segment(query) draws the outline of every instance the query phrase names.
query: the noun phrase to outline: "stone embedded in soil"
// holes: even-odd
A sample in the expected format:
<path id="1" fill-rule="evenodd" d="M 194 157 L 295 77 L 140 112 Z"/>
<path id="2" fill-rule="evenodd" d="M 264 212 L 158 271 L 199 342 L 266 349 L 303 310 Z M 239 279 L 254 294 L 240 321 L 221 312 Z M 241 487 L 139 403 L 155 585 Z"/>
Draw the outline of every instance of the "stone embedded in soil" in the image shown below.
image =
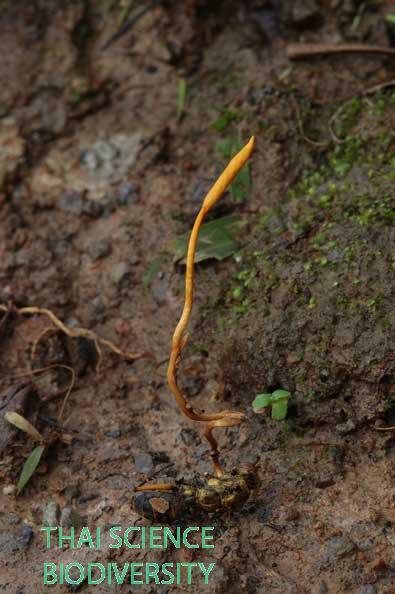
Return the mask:
<path id="1" fill-rule="evenodd" d="M 103 299 L 99 295 L 95 297 L 94 297 L 89 304 L 89 309 L 94 318 L 98 321 L 104 321 L 106 317 L 107 307 L 103 301 Z"/>
<path id="2" fill-rule="evenodd" d="M 88 252 L 90 256 L 94 261 L 107 256 L 111 253 L 112 248 L 111 247 L 111 243 L 108 239 L 104 239 L 95 240 L 90 243 L 88 247 Z"/>
<path id="3" fill-rule="evenodd" d="M 83 151 L 80 158 L 81 163 L 89 171 L 91 176 L 103 180 L 112 181 L 116 178 L 126 175 L 134 164 L 140 149 L 142 136 L 141 132 L 136 132 L 131 134 L 118 133 L 106 139 L 101 139 L 95 142 L 92 147 Z"/>
<path id="4" fill-rule="evenodd" d="M 116 146 L 109 141 L 100 140 L 95 142 L 92 148 L 94 152 L 99 158 L 100 160 L 104 162 L 108 161 L 112 161 L 118 156 L 119 152 Z"/>
<path id="5" fill-rule="evenodd" d="M 6 514 L 5 519 L 4 517 L 5 523 L 7 523 L 10 525 L 16 525 L 20 523 L 22 518 L 15 513 L 8 513 L 10 514 Z"/>
<path id="6" fill-rule="evenodd" d="M 292 23 L 298 26 L 306 26 L 310 24 L 319 17 L 319 10 L 317 4 L 314 0 L 297 0 L 293 2 L 292 1 L 291 18 Z"/>
<path id="7" fill-rule="evenodd" d="M 324 566 L 331 566 L 335 564 L 338 560 L 346 556 L 355 551 L 356 547 L 354 543 L 350 539 L 348 536 L 344 535 L 345 536 L 335 537 L 327 541 L 324 552 L 322 556 L 322 562 Z"/>
<path id="8" fill-rule="evenodd" d="M 364 585 L 355 593 L 358 594 L 375 594 L 377 593 L 377 589 L 372 585 Z"/>
<path id="9" fill-rule="evenodd" d="M 120 437 L 121 435 L 121 430 L 118 428 L 116 428 L 105 432 L 105 436 L 116 439 Z"/>
<path id="10" fill-rule="evenodd" d="M 166 304 L 168 297 L 170 281 L 170 275 L 163 272 L 159 272 L 155 277 L 150 286 L 150 290 L 154 300 L 159 306 Z"/>
<path id="11" fill-rule="evenodd" d="M 356 425 L 355 422 L 350 419 L 349 418 L 346 422 L 336 425 L 335 428 L 336 432 L 340 434 L 341 435 L 346 435 L 350 433 L 356 429 Z"/>
<path id="12" fill-rule="evenodd" d="M 84 525 L 84 520 L 76 510 L 70 507 L 66 507 L 61 511 L 60 522 L 60 526 L 69 528 L 74 526 L 75 528 L 80 527 Z"/>
<path id="13" fill-rule="evenodd" d="M 27 549 L 32 539 L 34 534 L 32 528 L 28 526 L 26 526 L 16 532 L 12 531 L 0 531 L 0 553 L 12 553 L 16 551 L 21 551 Z"/>
<path id="14" fill-rule="evenodd" d="M 154 467 L 153 460 L 151 455 L 146 453 L 143 453 L 134 455 L 134 463 L 137 471 L 141 473 L 149 475 L 153 472 Z"/>
<path id="15" fill-rule="evenodd" d="M 138 186 L 134 182 L 128 181 L 120 184 L 116 196 L 116 201 L 119 206 L 126 206 L 131 204 L 135 204 L 139 200 L 140 194 Z"/>
<path id="16" fill-rule="evenodd" d="M 60 209 L 68 213 L 78 216 L 85 214 L 93 218 L 99 218 L 103 212 L 103 205 L 86 197 L 81 193 L 73 191 L 66 191 L 61 196 L 58 204 Z"/>
<path id="17" fill-rule="evenodd" d="M 57 526 L 58 522 L 59 507 L 56 501 L 49 501 L 45 506 L 43 510 L 42 521 L 43 526 Z"/>
<path id="18" fill-rule="evenodd" d="M 186 446 L 190 447 L 196 445 L 200 442 L 198 434 L 193 430 L 189 428 L 183 428 L 180 433 L 180 436 L 182 441 Z"/>
<path id="19" fill-rule="evenodd" d="M 81 163 L 86 166 L 89 170 L 93 171 L 97 169 L 99 165 L 99 160 L 97 155 L 92 151 L 90 151 L 86 150 L 82 152 L 80 159 Z"/>
<path id="20" fill-rule="evenodd" d="M 130 267 L 129 262 L 125 261 L 121 261 L 114 265 L 111 271 L 111 277 L 112 283 L 116 286 L 120 285 L 128 276 L 130 271 Z"/>
<path id="21" fill-rule="evenodd" d="M 194 397 L 198 395 L 202 390 L 205 384 L 204 380 L 200 377 L 189 376 L 183 380 L 183 387 L 185 391 L 189 397 Z"/>
<path id="22" fill-rule="evenodd" d="M 59 202 L 59 208 L 64 211 L 78 216 L 82 214 L 83 207 L 83 203 L 82 194 L 75 192 L 69 192 L 65 191 L 61 196 Z"/>

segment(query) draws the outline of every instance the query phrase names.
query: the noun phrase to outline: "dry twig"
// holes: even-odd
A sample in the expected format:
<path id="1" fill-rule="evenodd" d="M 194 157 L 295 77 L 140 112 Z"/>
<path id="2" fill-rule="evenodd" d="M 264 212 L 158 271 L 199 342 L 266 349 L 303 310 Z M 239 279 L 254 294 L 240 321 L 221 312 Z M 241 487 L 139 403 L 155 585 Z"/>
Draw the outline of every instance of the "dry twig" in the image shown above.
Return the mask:
<path id="1" fill-rule="evenodd" d="M 207 213 L 217 202 L 250 157 L 254 146 L 254 136 L 250 140 L 230 162 L 206 196 L 193 226 L 189 241 L 186 261 L 185 298 L 183 311 L 173 336 L 172 347 L 167 374 L 168 384 L 183 414 L 192 420 L 207 423 L 204 435 L 209 442 L 212 450 L 211 454 L 215 471 L 218 476 L 222 475 L 222 470 L 219 460 L 218 444 L 212 433 L 215 428 L 237 426 L 247 419 L 243 413 L 225 410 L 218 413 L 209 414 L 197 413 L 188 402 L 178 386 L 176 374 L 181 352 L 187 341 L 186 328 L 188 324 L 193 304 L 194 282 L 194 262 L 199 230 Z"/>
<path id="2" fill-rule="evenodd" d="M 378 46 L 373 46 L 361 44 L 340 44 L 336 45 L 316 43 L 289 43 L 286 49 L 287 57 L 292 60 L 295 59 L 300 59 L 322 55 L 333 55 L 343 53 L 365 53 L 391 56 L 395 56 L 395 48 L 391 48 Z"/>

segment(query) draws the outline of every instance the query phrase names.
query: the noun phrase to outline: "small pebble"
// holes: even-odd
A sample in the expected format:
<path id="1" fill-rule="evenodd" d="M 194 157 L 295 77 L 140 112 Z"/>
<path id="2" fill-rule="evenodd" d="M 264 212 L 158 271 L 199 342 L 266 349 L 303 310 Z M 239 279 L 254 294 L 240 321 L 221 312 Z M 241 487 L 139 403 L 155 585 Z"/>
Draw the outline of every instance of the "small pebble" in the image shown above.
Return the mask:
<path id="1" fill-rule="evenodd" d="M 169 289 L 170 279 L 170 275 L 163 272 L 159 272 L 154 278 L 151 284 L 150 288 L 153 298 L 158 305 L 163 305 L 167 302 Z"/>
<path id="2" fill-rule="evenodd" d="M 87 198 L 80 193 L 71 191 L 66 191 L 61 196 L 58 204 L 60 209 L 76 216 L 81 216 L 81 214 L 85 214 L 93 218 L 97 218 L 103 213 L 103 206 L 98 202 Z"/>
<path id="3" fill-rule="evenodd" d="M 149 475 L 153 472 L 154 467 L 153 460 L 151 455 L 146 453 L 142 453 L 140 454 L 136 454 L 134 458 L 134 463 L 137 471 L 141 473 Z"/>
<path id="4" fill-rule="evenodd" d="M 335 565 L 338 560 L 346 556 L 351 553 L 356 549 L 355 545 L 347 535 L 335 537 L 327 541 L 322 560 L 324 565 L 328 566 Z"/>
<path id="5" fill-rule="evenodd" d="M 377 589 L 372 585 L 363 585 L 357 592 L 356 594 L 377 594 Z"/>
<path id="6" fill-rule="evenodd" d="M 128 261 L 121 261 L 114 265 L 111 271 L 111 278 L 113 285 L 117 286 L 126 279 L 130 271 L 130 267 Z"/>
<path id="7" fill-rule="evenodd" d="M 327 582 L 322 581 L 319 588 L 318 593 L 319 594 L 328 594 L 328 587 L 326 583 Z"/>
<path id="8" fill-rule="evenodd" d="M 83 526 L 84 524 L 83 520 L 78 512 L 74 509 L 70 507 L 66 507 L 61 511 L 60 522 L 60 526 L 69 528 L 72 527 L 78 528 Z"/>
<path id="9" fill-rule="evenodd" d="M 97 155 L 92 151 L 86 150 L 84 150 L 81 155 L 80 160 L 81 163 L 89 169 L 89 170 L 94 171 L 99 167 L 99 159 Z"/>
<path id="10" fill-rule="evenodd" d="M 294 25 L 301 26 L 306 26 L 309 24 L 319 16 L 319 12 L 317 4 L 314 0 L 295 0 L 292 4 L 292 21 Z"/>
<path id="11" fill-rule="evenodd" d="M 90 309 L 94 317 L 98 318 L 99 321 L 104 321 L 106 312 L 107 312 L 107 308 L 105 304 L 100 296 L 95 296 L 90 303 Z"/>
<path id="12" fill-rule="evenodd" d="M 187 428 L 183 428 L 180 433 L 180 436 L 182 441 L 186 446 L 190 447 L 199 443 L 199 438 L 197 434 L 194 430 Z"/>
<path id="13" fill-rule="evenodd" d="M 95 240 L 90 243 L 88 247 L 88 252 L 90 256 L 94 261 L 107 256 L 111 253 L 111 244 L 109 240 L 105 239 L 98 239 L 100 240 Z"/>
<path id="14" fill-rule="evenodd" d="M 26 525 L 23 529 L 15 533 L 7 530 L 3 531 L 0 531 L 0 553 L 11 553 L 15 551 L 19 551 L 27 549 L 32 539 L 34 534 L 32 528 Z"/>
<path id="15" fill-rule="evenodd" d="M 346 435 L 356 429 L 356 425 L 355 422 L 350 419 L 349 419 L 344 423 L 342 423 L 335 426 L 335 431 L 341 435 Z"/>
<path id="16" fill-rule="evenodd" d="M 110 162 L 114 160 L 118 156 L 119 152 L 117 148 L 109 141 L 100 140 L 95 142 L 92 148 L 93 151 L 102 162 Z"/>
<path id="17" fill-rule="evenodd" d="M 105 436 L 116 439 L 120 437 L 121 435 L 121 431 L 118 427 L 117 429 L 113 429 L 106 432 L 105 431 Z"/>
<path id="18" fill-rule="evenodd" d="M 80 496 L 80 486 L 78 482 L 72 483 L 74 482 L 67 482 L 67 484 L 64 489 L 63 488 L 62 494 L 68 504 L 71 504 L 73 500 Z"/>
<path id="19" fill-rule="evenodd" d="M 83 208 L 83 203 L 82 196 L 79 192 L 74 192 L 66 191 L 61 195 L 59 202 L 59 208 L 64 211 L 73 214 L 77 216 L 81 215 Z"/>
<path id="20" fill-rule="evenodd" d="M 116 201 L 119 206 L 126 206 L 138 202 L 140 195 L 138 186 L 134 183 L 129 181 L 121 184 L 118 189 L 118 193 L 116 197 Z"/>
<path id="21" fill-rule="evenodd" d="M 42 522 L 44 526 L 58 526 L 58 517 L 59 509 L 58 504 L 54 501 L 50 501 L 44 506 L 43 513 Z"/>
<path id="22" fill-rule="evenodd" d="M 21 521 L 21 517 L 14 513 L 9 513 L 8 515 L 7 513 L 7 518 L 6 518 L 9 525 L 16 525 L 20 523 Z"/>
<path id="23" fill-rule="evenodd" d="M 4 495 L 10 495 L 15 493 L 16 491 L 16 486 L 11 484 L 9 485 L 4 486 L 2 491 Z"/>

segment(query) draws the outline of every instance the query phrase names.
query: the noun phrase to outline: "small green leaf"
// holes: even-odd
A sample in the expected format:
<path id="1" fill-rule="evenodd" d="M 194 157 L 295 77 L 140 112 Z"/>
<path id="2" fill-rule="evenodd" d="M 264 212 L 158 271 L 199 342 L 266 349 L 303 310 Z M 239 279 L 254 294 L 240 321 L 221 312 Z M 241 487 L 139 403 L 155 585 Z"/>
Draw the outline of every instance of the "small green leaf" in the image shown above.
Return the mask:
<path id="1" fill-rule="evenodd" d="M 271 396 L 272 402 L 273 402 L 284 399 L 289 399 L 291 395 L 289 391 L 281 389 L 278 389 L 273 392 Z"/>
<path id="2" fill-rule="evenodd" d="M 177 115 L 177 119 L 180 120 L 183 114 L 185 109 L 185 105 L 187 89 L 187 84 L 185 80 L 186 79 L 181 78 L 179 81 L 178 88 L 178 98 Z"/>
<path id="3" fill-rule="evenodd" d="M 291 395 L 289 391 L 281 389 L 275 390 L 272 394 L 268 393 L 261 394 L 257 395 L 252 404 L 254 412 L 260 412 L 264 408 L 271 406 L 271 413 L 272 419 L 277 420 L 284 420 L 287 414 L 288 405 L 288 401 Z"/>
<path id="4" fill-rule="evenodd" d="M 45 446 L 37 446 L 31 453 L 27 459 L 22 470 L 17 486 L 17 493 L 18 496 L 28 482 L 39 464 L 43 453 L 45 449 Z"/>
<path id="5" fill-rule="evenodd" d="M 254 412 L 258 412 L 262 409 L 267 407 L 271 405 L 271 394 L 267 393 L 262 393 L 264 394 L 258 394 L 255 398 L 252 404 Z"/>
<path id="6" fill-rule="evenodd" d="M 38 431 L 30 422 L 17 412 L 8 412 L 3 416 L 8 422 L 26 433 L 31 437 L 39 442 L 43 441 L 43 437 Z"/>
<path id="7" fill-rule="evenodd" d="M 391 14 L 387 14 L 385 18 L 388 23 L 393 24 L 395 25 L 395 13 L 389 13 Z"/>
<path id="8" fill-rule="evenodd" d="M 238 113 L 222 107 L 215 108 L 222 113 L 211 125 L 212 128 L 220 132 L 224 131 L 229 125 L 231 123 L 240 119 L 240 117 Z"/>
<path id="9" fill-rule="evenodd" d="M 195 263 L 212 258 L 222 260 L 231 255 L 238 249 L 238 245 L 233 236 L 240 230 L 243 222 L 241 218 L 233 215 L 229 215 L 217 219 L 203 225 L 200 230 L 195 258 Z M 184 264 L 187 251 L 190 234 L 190 231 L 176 239 L 174 262 L 182 261 Z"/>
<path id="10" fill-rule="evenodd" d="M 273 420 L 283 420 L 286 418 L 288 406 L 288 399 L 284 399 L 273 402 L 271 415 Z"/>

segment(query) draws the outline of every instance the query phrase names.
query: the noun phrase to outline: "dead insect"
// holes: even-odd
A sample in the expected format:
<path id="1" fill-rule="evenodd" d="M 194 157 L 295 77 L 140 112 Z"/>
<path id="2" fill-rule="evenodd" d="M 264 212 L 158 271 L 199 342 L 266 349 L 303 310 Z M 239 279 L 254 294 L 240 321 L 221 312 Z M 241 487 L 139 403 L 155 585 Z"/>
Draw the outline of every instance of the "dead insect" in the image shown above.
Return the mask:
<path id="1" fill-rule="evenodd" d="M 136 513 L 152 521 L 165 524 L 186 519 L 190 515 L 196 516 L 197 512 L 201 511 L 214 513 L 239 510 L 257 490 L 260 485 L 257 466 L 252 464 L 246 464 L 220 476 L 208 476 L 203 480 L 199 478 L 191 485 L 183 484 L 173 485 L 169 483 L 146 485 L 137 488 L 132 501 L 132 506 Z"/>

